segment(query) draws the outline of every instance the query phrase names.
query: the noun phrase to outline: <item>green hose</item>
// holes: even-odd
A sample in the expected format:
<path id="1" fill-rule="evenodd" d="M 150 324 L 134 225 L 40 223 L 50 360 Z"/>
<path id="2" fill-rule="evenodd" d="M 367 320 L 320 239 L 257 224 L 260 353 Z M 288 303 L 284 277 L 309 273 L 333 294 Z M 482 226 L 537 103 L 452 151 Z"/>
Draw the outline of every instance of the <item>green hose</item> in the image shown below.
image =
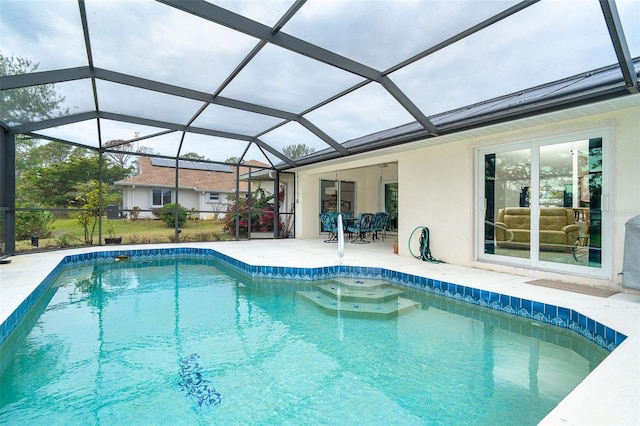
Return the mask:
<path id="1" fill-rule="evenodd" d="M 429 228 L 422 226 L 417 226 L 412 232 L 408 240 L 408 248 L 410 253 L 413 257 L 427 261 L 431 263 L 439 264 L 444 262 L 432 256 L 429 245 Z M 411 240 L 414 234 L 418 229 L 422 229 L 422 235 L 420 239 L 420 256 L 416 256 L 411 249 Z"/>

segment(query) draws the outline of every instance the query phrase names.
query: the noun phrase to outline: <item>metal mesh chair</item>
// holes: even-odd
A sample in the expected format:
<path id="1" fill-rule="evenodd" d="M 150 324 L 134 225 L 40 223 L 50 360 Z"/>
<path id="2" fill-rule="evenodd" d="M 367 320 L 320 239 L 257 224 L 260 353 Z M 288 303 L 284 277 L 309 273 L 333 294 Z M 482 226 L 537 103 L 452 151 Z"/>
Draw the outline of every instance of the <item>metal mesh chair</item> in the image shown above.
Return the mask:
<path id="1" fill-rule="evenodd" d="M 328 232 L 328 239 L 323 242 L 337 242 L 337 215 L 330 213 L 320 213 L 321 228 L 323 232 Z"/>
<path id="2" fill-rule="evenodd" d="M 386 230 L 388 225 L 389 217 L 389 213 L 385 212 L 378 212 L 374 214 L 373 227 L 372 225 L 373 232 L 372 241 L 379 240 L 378 232 L 381 232 L 383 241 L 386 236 Z"/>
<path id="3" fill-rule="evenodd" d="M 354 225 L 347 228 L 348 232 L 357 234 L 357 238 L 351 241 L 353 243 L 357 243 L 361 244 L 366 243 L 370 243 L 370 241 L 363 240 L 366 235 L 366 232 L 373 232 L 372 224 L 373 225 L 374 214 L 370 213 L 362 213 L 358 215 L 358 218 Z"/>

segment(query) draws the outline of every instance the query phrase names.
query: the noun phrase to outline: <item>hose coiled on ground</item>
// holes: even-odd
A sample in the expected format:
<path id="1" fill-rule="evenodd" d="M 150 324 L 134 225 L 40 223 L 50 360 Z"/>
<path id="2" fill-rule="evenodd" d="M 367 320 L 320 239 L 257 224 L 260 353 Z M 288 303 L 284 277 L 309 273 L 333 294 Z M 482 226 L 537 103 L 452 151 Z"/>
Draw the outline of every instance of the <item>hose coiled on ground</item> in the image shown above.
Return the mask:
<path id="1" fill-rule="evenodd" d="M 421 259 L 428 262 L 437 264 L 446 263 L 432 256 L 430 249 L 429 242 L 429 229 L 423 226 L 419 226 L 414 229 L 410 235 L 408 242 L 408 246 L 410 254 L 417 259 Z M 414 234 L 419 229 L 423 230 L 422 231 L 419 242 L 420 250 L 420 255 L 416 256 L 411 249 L 411 241 Z"/>

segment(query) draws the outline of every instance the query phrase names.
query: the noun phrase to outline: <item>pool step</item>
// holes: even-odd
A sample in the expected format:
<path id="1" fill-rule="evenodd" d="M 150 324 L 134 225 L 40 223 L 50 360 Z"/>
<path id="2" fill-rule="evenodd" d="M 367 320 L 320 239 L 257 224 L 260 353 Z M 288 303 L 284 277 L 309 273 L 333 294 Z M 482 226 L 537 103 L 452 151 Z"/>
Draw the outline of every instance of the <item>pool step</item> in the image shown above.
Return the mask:
<path id="1" fill-rule="evenodd" d="M 403 312 L 420 307 L 419 303 L 403 297 L 404 291 L 378 283 L 374 285 L 355 286 L 338 282 L 320 285 L 315 291 L 298 291 L 298 295 L 329 311 L 363 313 L 383 315 L 396 315 Z"/>
<path id="2" fill-rule="evenodd" d="M 395 288 L 379 286 L 373 287 L 357 288 L 349 286 L 342 286 L 331 284 L 317 286 L 319 291 L 332 297 L 336 300 L 339 298 L 342 302 L 364 302 L 379 303 L 391 300 L 397 299 L 399 295 L 403 294 L 403 291 Z"/>
<path id="3" fill-rule="evenodd" d="M 332 281 L 334 281 L 339 285 L 345 286 L 351 288 L 372 288 L 384 286 L 388 286 L 389 284 L 387 281 L 379 279 L 350 278 L 336 278 Z"/>

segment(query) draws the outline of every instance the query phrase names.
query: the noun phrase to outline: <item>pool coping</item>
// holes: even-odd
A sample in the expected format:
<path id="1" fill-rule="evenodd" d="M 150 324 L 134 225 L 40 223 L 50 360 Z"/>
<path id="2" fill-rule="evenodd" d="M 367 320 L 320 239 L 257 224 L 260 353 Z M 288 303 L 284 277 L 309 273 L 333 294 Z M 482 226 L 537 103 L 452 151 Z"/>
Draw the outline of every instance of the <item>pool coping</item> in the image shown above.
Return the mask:
<path id="1" fill-rule="evenodd" d="M 585 314 L 571 307 L 559 307 L 551 303 L 535 301 L 531 298 L 505 294 L 501 291 L 466 286 L 446 280 L 426 277 L 421 274 L 392 270 L 385 267 L 338 264 L 314 267 L 295 267 L 260 265 L 260 261 L 251 263 L 237 259 L 237 253 L 228 254 L 218 248 L 177 245 L 173 247 L 151 248 L 139 248 L 131 247 L 119 250 L 95 248 L 74 253 L 59 252 L 49 264 L 55 264 L 43 280 L 29 294 L 10 316 L 26 313 L 27 307 L 33 304 L 64 266 L 100 259 L 107 261 L 124 254 L 133 257 L 166 257 L 180 255 L 213 258 L 238 271 L 256 278 L 271 278 L 300 280 L 342 277 L 385 279 L 398 284 L 479 306 L 548 323 L 578 332 L 584 337 L 609 350 L 615 349 L 599 367 L 549 414 L 542 423 L 566 422 L 570 424 L 587 423 L 601 423 L 604 418 L 608 423 L 633 424 L 640 413 L 637 403 L 640 399 L 637 380 L 634 386 L 631 381 L 613 390 L 611 395 L 599 395 L 600 403 L 605 403 L 608 398 L 627 408 L 609 410 L 596 416 L 584 414 L 597 408 L 586 409 L 582 400 L 579 416 L 574 416 L 577 403 L 573 397 L 574 393 L 584 393 L 584 388 L 604 379 L 610 382 L 612 375 L 620 375 L 621 371 L 610 366 L 620 363 L 608 362 L 618 359 L 623 361 L 631 378 L 640 376 L 638 372 L 638 352 L 631 353 L 639 347 L 637 332 L 618 332 L 603 321 L 591 318 L 600 316 L 601 312 L 587 308 L 589 312 Z M 0 315 L 4 332 L 8 334 L 7 328 L 17 320 L 15 316 L 10 320 L 4 310 Z M 634 299 L 631 308 L 635 308 L 633 314 L 638 313 Z M 4 271 L 0 270 L 0 279 Z"/>

